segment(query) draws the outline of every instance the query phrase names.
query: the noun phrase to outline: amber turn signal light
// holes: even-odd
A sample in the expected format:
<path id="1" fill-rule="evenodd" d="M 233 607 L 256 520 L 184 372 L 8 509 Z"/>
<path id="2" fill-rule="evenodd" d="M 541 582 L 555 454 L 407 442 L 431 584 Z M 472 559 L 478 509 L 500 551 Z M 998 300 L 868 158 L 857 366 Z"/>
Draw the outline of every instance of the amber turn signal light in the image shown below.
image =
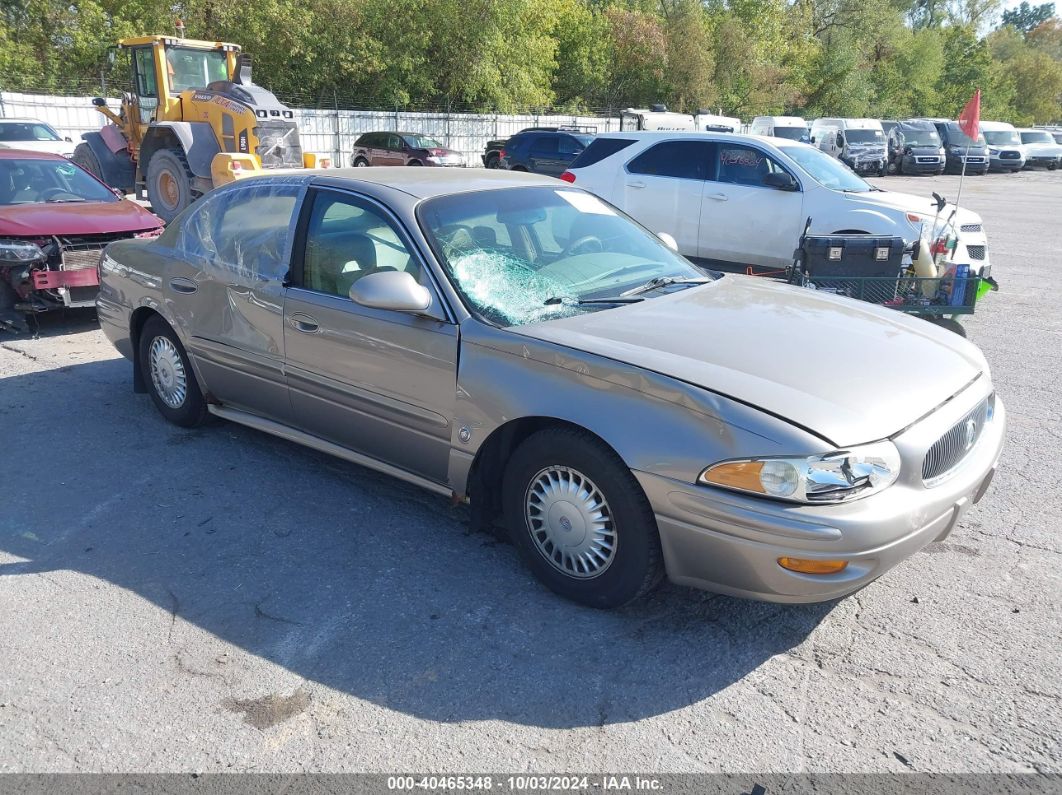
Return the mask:
<path id="1" fill-rule="evenodd" d="M 788 557 L 780 557 L 778 561 L 779 565 L 788 570 L 801 573 L 822 575 L 829 574 L 834 574 L 844 570 L 849 562 L 842 560 L 813 560 Z"/>

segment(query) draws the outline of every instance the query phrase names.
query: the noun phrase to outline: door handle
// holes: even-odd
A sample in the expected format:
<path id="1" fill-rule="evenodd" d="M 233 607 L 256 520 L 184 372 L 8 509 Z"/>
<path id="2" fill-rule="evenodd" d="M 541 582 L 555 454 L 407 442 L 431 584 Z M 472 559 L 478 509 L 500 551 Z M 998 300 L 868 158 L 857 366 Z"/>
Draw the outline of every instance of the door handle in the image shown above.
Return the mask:
<path id="1" fill-rule="evenodd" d="M 714 194 L 709 194 L 709 198 L 718 201 L 728 201 L 728 195 L 721 193 L 712 193 Z"/>
<path id="2" fill-rule="evenodd" d="M 639 181 L 634 181 L 632 182 L 627 182 L 626 185 L 631 188 L 637 189 L 641 189 L 646 187 L 646 183 Z"/>
<path id="3" fill-rule="evenodd" d="M 295 313 L 289 319 L 289 324 L 296 330 L 305 333 L 314 333 L 318 332 L 320 327 L 317 321 L 310 316 L 300 313 Z"/>
<path id="4" fill-rule="evenodd" d="M 183 277 L 175 277 L 170 280 L 170 286 L 174 291 L 185 294 L 191 294 L 196 292 L 198 288 L 198 284 L 193 280 Z"/>

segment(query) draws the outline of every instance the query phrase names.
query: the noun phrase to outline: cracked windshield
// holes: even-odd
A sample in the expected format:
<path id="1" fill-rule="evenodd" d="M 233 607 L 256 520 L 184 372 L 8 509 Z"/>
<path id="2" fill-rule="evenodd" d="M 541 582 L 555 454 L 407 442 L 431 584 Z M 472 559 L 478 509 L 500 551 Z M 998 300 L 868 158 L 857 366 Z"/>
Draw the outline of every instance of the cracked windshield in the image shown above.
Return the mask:
<path id="1" fill-rule="evenodd" d="M 652 235 L 593 195 L 578 190 L 543 187 L 494 190 L 440 197 L 426 202 L 419 212 L 420 219 L 451 280 L 471 309 L 497 325 L 513 326 L 570 316 L 581 312 L 600 311 L 706 281 L 711 279 Z"/>

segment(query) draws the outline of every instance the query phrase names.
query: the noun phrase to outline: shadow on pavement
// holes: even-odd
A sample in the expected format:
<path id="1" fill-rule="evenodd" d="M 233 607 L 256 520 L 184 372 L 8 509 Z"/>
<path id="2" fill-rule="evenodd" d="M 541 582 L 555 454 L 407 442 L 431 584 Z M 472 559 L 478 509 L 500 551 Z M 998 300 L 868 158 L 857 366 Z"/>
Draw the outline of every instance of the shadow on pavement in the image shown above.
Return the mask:
<path id="1" fill-rule="evenodd" d="M 666 586 L 644 601 L 610 614 L 581 608 L 551 595 L 526 573 L 512 547 L 468 529 L 463 508 L 395 480 L 226 422 L 188 431 L 166 425 L 146 396 L 132 394 L 129 362 L 118 359 L 0 379 L 0 450 L 17 462 L 0 481 L 0 550 L 26 560 L 0 565 L 0 577 L 69 569 L 105 580 L 151 601 L 175 617 L 306 678 L 404 713 L 440 721 L 495 719 L 552 728 L 604 725 L 657 715 L 695 703 L 740 679 L 769 658 L 802 642 L 832 605 L 786 606 L 749 602 Z M 104 620 L 83 603 L 89 622 Z"/>

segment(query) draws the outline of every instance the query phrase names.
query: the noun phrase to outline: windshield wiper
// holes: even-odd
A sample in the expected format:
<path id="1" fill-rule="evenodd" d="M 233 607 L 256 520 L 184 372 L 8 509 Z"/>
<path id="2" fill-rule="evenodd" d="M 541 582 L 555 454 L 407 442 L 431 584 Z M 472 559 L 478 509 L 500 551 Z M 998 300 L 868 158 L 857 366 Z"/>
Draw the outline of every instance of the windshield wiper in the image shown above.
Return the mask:
<path id="1" fill-rule="evenodd" d="M 635 303 L 645 300 L 640 297 L 623 297 L 619 296 L 613 297 L 592 298 L 582 299 L 570 299 L 558 296 L 554 296 L 546 299 L 543 305 L 557 305 L 567 303 L 574 305 L 603 304 L 624 304 Z"/>
<path id="2" fill-rule="evenodd" d="M 620 294 L 620 297 L 632 297 L 664 287 L 677 284 L 704 284 L 714 280 L 706 277 L 686 277 L 664 276 L 652 279 L 640 286 L 626 291 Z"/>

